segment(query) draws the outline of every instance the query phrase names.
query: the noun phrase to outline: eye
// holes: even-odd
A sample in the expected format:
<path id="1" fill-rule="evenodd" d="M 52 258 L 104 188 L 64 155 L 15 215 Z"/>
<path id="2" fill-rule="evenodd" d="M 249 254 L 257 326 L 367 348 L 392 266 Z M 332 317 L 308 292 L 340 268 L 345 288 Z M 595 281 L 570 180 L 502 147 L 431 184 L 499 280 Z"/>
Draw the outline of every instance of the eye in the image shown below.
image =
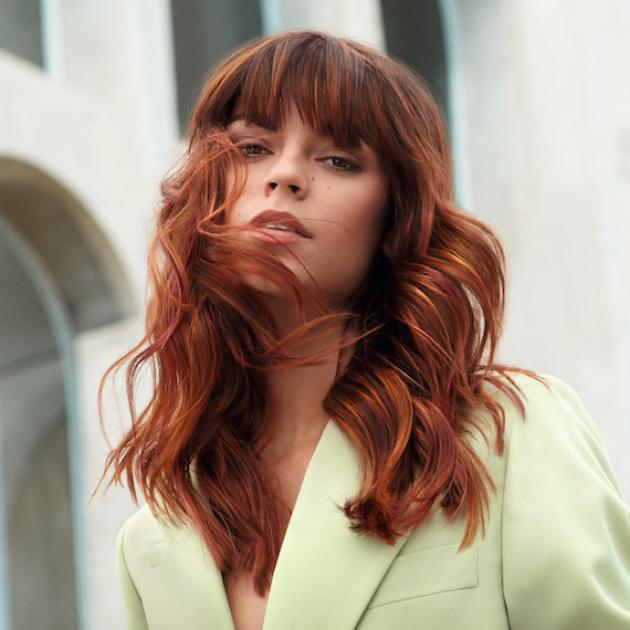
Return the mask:
<path id="1" fill-rule="evenodd" d="M 333 165 L 334 169 L 345 171 L 358 171 L 359 167 L 356 163 L 339 156 L 330 156 L 332 157 L 324 158 L 324 160 L 332 160 L 337 163 Z"/>
<path id="2" fill-rule="evenodd" d="M 262 145 L 250 143 L 246 144 L 238 145 L 238 147 L 241 151 L 246 157 L 257 157 L 263 153 L 258 152 L 259 150 L 266 151 L 266 149 Z"/>

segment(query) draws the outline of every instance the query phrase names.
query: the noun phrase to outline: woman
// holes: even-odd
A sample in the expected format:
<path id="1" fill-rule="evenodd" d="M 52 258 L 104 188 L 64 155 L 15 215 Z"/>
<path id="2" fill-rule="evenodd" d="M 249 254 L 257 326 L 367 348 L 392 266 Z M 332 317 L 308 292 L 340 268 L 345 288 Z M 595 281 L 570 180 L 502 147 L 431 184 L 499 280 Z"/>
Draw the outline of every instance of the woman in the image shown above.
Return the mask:
<path id="1" fill-rule="evenodd" d="M 493 231 L 452 202 L 450 161 L 443 119 L 424 82 L 403 65 L 359 43 L 312 31 L 289 31 L 250 42 L 226 58 L 208 78 L 190 122 L 188 152 L 180 168 L 163 181 L 161 206 L 149 262 L 153 293 L 148 306 L 146 337 L 107 371 L 134 355 L 126 375 L 133 425 L 105 463 L 119 484 L 124 473 L 135 503 L 138 483 L 147 502 L 120 528 L 117 560 L 130 628 L 317 630 L 436 628 L 618 630 L 630 628 L 630 516 L 594 425 L 573 389 L 557 378 L 493 363 L 504 307 L 504 253 Z M 134 411 L 133 385 L 142 365 L 152 360 L 154 394 L 139 416 Z"/>

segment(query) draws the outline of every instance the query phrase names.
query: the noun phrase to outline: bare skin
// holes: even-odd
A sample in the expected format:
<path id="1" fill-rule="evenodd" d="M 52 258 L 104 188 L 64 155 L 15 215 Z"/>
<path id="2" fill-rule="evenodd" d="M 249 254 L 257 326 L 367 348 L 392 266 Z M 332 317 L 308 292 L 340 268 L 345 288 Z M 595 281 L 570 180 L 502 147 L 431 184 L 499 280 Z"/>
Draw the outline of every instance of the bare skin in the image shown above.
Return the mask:
<path id="1" fill-rule="evenodd" d="M 313 234 L 313 238 L 291 244 L 332 304 L 343 305 L 363 280 L 379 243 L 383 224 L 388 183 L 376 153 L 364 143 L 359 150 L 349 151 L 336 148 L 331 138 L 320 136 L 302 122 L 293 108 L 278 131 L 274 132 L 242 120 L 232 123 L 229 128 L 233 142 L 242 148 L 249 161 L 247 183 L 237 202 L 227 215 L 227 223 L 245 224 L 259 211 L 269 207 L 293 212 Z M 263 453 L 263 459 L 277 479 L 277 489 L 289 512 L 293 510 L 306 469 L 328 420 L 323 401 L 335 380 L 339 354 L 333 353 L 319 365 L 287 369 L 268 375 L 267 384 L 270 406 L 276 429 Z M 251 575 L 233 573 L 224 577 L 224 583 L 236 630 L 258 630 L 262 627 L 267 601 L 255 592 Z M 271 310 L 282 334 L 287 334 L 296 327 L 292 305 L 273 284 L 256 277 L 252 281 Z M 307 341 L 301 347 L 290 349 L 293 354 L 309 354 L 330 344 L 331 340 L 339 338 L 341 331 L 330 329 L 327 338 Z M 285 262 L 305 283 L 309 277 L 289 256 Z M 351 353 L 345 352 L 339 370 L 345 369 Z M 339 264 L 339 253 L 343 251 L 343 265 Z M 389 243 L 384 243 L 383 250 L 388 253 Z"/>

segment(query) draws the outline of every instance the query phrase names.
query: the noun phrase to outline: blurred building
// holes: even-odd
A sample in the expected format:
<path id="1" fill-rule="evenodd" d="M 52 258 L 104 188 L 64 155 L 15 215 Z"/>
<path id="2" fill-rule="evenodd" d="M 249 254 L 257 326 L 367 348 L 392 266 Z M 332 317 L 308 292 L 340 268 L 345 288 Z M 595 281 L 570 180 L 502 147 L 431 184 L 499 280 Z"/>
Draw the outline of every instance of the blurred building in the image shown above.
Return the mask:
<path id="1" fill-rule="evenodd" d="M 146 253 L 159 200 L 158 183 L 182 151 L 189 114 L 211 65 L 239 44 L 258 35 L 292 27 L 310 27 L 356 38 L 385 50 L 412 66 L 427 79 L 444 113 L 453 150 L 457 201 L 493 226 L 503 239 L 508 258 L 508 311 L 500 360 L 560 376 L 580 393 L 599 428 L 627 498 L 630 494 L 630 464 L 625 456 L 630 439 L 630 351 L 628 279 L 630 275 L 630 83 L 621 77 L 630 76 L 630 4 L 622 0 L 569 4 L 555 0 L 319 0 L 99 0 L 0 0 L 0 630 L 64 629 L 105 630 L 124 627 L 122 601 L 115 571 L 114 538 L 121 523 L 134 508 L 126 491 L 117 487 L 87 503 L 101 472 L 108 448 L 97 421 L 96 387 L 105 368 L 141 338 L 146 278 Z M 107 395 L 106 406 L 109 439 L 114 444 L 126 423 L 125 399 Z"/>

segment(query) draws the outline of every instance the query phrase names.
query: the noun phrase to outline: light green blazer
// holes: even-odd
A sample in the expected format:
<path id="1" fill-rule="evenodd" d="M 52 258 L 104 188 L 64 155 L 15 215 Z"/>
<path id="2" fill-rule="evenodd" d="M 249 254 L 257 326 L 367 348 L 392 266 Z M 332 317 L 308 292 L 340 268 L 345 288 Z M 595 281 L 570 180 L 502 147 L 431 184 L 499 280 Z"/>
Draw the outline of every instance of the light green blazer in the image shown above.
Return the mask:
<path id="1" fill-rule="evenodd" d="M 545 374 L 551 392 L 529 377 L 517 376 L 528 397 L 525 422 L 503 394 L 496 394 L 506 405 L 506 456 L 496 457 L 481 439 L 475 438 L 475 447 L 489 468 L 498 489 L 491 502 L 485 537 L 478 535 L 474 545 L 457 554 L 464 523 L 463 519 L 449 524 L 440 511 L 392 546 L 352 533 L 343 514 L 333 506 L 356 493 L 360 470 L 356 452 L 334 421 L 329 421 L 309 463 L 276 565 L 264 619 L 264 630 L 547 630 L 630 630 L 630 516 L 596 429 L 576 391 L 559 379 Z M 156 519 L 145 504 L 124 523 L 117 538 L 117 563 L 130 630 L 233 630 L 234 626 L 220 573 L 194 529 L 186 527 L 175 529 Z"/>

